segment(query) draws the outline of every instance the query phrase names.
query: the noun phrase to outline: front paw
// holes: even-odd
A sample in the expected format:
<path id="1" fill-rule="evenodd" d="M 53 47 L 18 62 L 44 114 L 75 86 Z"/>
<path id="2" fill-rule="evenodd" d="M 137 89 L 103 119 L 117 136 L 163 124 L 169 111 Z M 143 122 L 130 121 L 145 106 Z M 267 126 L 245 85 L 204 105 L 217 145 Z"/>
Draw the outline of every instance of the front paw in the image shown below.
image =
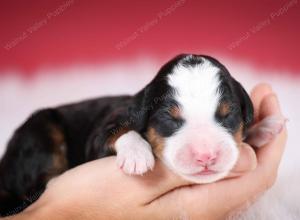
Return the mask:
<path id="1" fill-rule="evenodd" d="M 148 142 L 146 142 L 137 132 L 131 131 L 121 136 L 116 142 L 115 145 L 117 153 L 117 164 L 125 173 L 130 174 L 137 175 L 141 175 L 145 173 L 149 170 L 153 169 L 155 162 L 155 160 L 152 152 L 151 147 Z"/>

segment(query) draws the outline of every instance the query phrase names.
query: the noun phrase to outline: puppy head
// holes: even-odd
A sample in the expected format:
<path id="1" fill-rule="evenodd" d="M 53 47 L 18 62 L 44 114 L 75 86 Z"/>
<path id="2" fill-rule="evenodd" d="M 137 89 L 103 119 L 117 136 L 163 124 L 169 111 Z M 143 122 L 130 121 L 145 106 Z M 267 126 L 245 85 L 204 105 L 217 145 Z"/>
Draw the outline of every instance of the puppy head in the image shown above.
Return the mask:
<path id="1" fill-rule="evenodd" d="M 197 183 L 206 183 L 213 182 L 226 176 L 236 163 L 238 156 L 238 145 L 242 140 L 244 131 L 252 121 L 253 115 L 253 107 L 250 98 L 240 84 L 234 79 L 230 75 L 226 68 L 216 60 L 208 56 L 192 55 L 179 55 L 162 67 L 158 74 L 154 79 L 137 97 L 140 106 L 143 106 L 144 110 L 139 109 L 144 112 L 143 119 L 145 120 L 142 124 L 147 126 L 143 128 L 146 137 L 152 146 L 155 154 L 160 159 L 171 169 L 176 173 L 184 178 Z"/>

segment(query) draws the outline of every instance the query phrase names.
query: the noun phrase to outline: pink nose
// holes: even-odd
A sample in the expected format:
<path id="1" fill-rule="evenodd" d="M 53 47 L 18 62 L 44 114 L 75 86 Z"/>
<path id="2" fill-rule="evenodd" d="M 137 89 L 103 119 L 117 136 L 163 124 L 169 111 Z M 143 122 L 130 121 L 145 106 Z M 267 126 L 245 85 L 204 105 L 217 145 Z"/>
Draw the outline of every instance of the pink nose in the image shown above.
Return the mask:
<path id="1" fill-rule="evenodd" d="M 199 165 L 207 167 L 206 166 L 214 165 L 215 164 L 217 160 L 217 156 L 215 154 L 207 153 L 199 153 L 195 155 L 195 159 Z"/>

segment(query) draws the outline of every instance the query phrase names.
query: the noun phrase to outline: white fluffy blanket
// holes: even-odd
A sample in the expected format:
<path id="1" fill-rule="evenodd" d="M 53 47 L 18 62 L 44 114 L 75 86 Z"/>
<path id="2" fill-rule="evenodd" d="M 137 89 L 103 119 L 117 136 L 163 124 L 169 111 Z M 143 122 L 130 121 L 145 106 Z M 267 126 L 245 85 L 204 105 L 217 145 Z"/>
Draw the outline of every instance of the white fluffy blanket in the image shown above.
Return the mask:
<path id="1" fill-rule="evenodd" d="M 30 113 L 40 107 L 46 107 L 103 95 L 122 94 L 127 93 L 132 94 L 136 92 L 140 89 L 153 78 L 161 64 L 151 59 L 139 59 L 128 63 L 114 63 L 103 65 L 82 65 L 59 69 L 51 68 L 40 70 L 36 76 L 30 79 L 24 79 L 15 71 L 11 71 L 5 76 L 0 78 L 0 153 L 2 155 L 6 144 L 14 129 L 23 122 Z M 227 59 L 220 59 L 228 68 L 231 73 L 249 90 L 257 83 L 262 82 L 266 82 L 270 83 L 278 94 L 283 110 L 289 120 L 288 125 L 289 136 L 286 151 L 280 169 L 278 180 L 274 187 L 244 213 L 238 219 L 264 220 L 266 219 L 275 220 L 300 220 L 300 146 L 298 142 L 297 135 L 300 130 L 300 78 L 292 77 L 290 73 L 277 71 L 265 71 L 257 70 L 244 63 L 237 63 Z"/>

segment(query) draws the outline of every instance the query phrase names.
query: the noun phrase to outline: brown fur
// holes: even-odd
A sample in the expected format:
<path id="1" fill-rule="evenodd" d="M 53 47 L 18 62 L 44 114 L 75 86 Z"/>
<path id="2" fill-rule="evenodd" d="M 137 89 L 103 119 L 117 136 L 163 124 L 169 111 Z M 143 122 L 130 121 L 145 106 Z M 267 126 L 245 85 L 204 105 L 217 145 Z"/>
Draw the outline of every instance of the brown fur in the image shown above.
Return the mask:
<path id="1" fill-rule="evenodd" d="M 65 142 L 64 137 L 64 135 L 62 131 L 58 128 L 54 126 L 50 126 L 51 135 L 52 139 L 53 140 L 55 145 L 60 145 L 64 143 Z"/>
<path id="2" fill-rule="evenodd" d="M 66 170 L 68 169 L 68 164 L 66 156 L 66 145 L 64 136 L 63 132 L 59 128 L 52 126 L 50 126 L 51 133 L 50 134 L 52 138 L 53 142 L 53 146 L 52 163 L 50 168 L 49 169 L 48 173 L 45 178 L 48 180 L 60 174 Z"/>
<path id="3" fill-rule="evenodd" d="M 222 116 L 226 116 L 230 111 L 230 105 L 226 102 L 222 102 L 224 103 L 221 103 L 218 109 L 218 113 Z"/>
<path id="4" fill-rule="evenodd" d="M 164 147 L 164 138 L 159 135 L 156 130 L 152 127 L 151 127 L 147 130 L 147 134 L 146 134 L 148 141 L 152 147 L 153 151 L 157 157 L 161 157 L 162 156 L 162 152 Z"/>
<path id="5" fill-rule="evenodd" d="M 176 106 L 172 106 L 169 111 L 172 117 L 173 117 L 177 119 L 181 117 L 181 113 L 179 108 Z"/>
<path id="6" fill-rule="evenodd" d="M 242 123 L 241 123 L 238 129 L 234 134 L 233 136 L 235 141 L 237 143 L 238 147 L 243 141 L 244 124 Z"/>

